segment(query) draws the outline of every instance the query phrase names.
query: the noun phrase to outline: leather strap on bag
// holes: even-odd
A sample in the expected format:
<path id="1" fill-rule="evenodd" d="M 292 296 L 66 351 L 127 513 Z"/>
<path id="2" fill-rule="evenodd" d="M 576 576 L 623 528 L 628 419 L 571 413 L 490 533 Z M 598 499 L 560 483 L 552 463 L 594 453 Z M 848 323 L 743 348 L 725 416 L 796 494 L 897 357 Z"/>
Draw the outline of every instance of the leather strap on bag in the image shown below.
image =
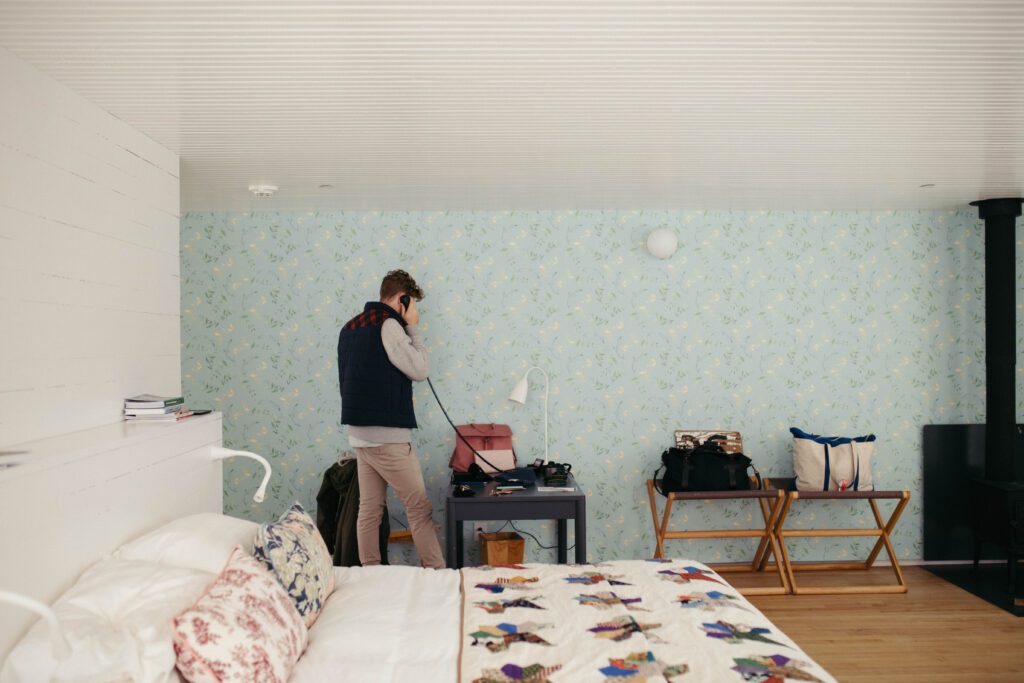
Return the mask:
<path id="1" fill-rule="evenodd" d="M 831 471 L 830 470 L 830 453 L 828 444 L 823 444 L 824 450 L 824 482 L 822 490 L 827 492 L 829 489 Z"/>
<path id="2" fill-rule="evenodd" d="M 860 457 L 858 448 L 855 442 L 851 444 L 851 448 L 855 462 L 856 469 L 855 470 L 853 485 L 853 490 L 855 491 L 859 490 L 860 466 Z"/>
<path id="3" fill-rule="evenodd" d="M 653 478 L 654 486 L 656 491 L 663 496 L 667 495 L 664 490 L 663 481 L 659 477 L 659 473 L 666 469 L 664 464 L 654 472 Z M 659 481 L 662 481 L 662 485 L 659 487 Z"/>
<path id="4" fill-rule="evenodd" d="M 756 467 L 754 466 L 752 460 L 749 466 L 753 471 L 757 484 L 758 491 L 765 488 L 764 483 L 762 477 Z"/>

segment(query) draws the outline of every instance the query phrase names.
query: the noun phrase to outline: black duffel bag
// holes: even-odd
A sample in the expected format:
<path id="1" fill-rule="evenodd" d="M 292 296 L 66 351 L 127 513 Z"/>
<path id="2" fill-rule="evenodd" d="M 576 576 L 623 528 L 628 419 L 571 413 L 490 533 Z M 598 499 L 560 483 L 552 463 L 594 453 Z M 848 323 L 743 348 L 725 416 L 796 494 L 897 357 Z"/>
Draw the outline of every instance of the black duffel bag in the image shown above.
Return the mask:
<path id="1" fill-rule="evenodd" d="M 662 496 L 672 492 L 751 490 L 751 483 L 748 469 L 752 469 L 760 487 L 760 476 L 752 464 L 752 460 L 742 453 L 729 453 L 724 450 L 720 442 L 726 438 L 721 434 L 709 438 L 702 444 L 692 449 L 669 448 L 662 455 L 662 466 L 654 475 L 655 484 Z M 658 488 L 659 474 L 664 471 Z"/>

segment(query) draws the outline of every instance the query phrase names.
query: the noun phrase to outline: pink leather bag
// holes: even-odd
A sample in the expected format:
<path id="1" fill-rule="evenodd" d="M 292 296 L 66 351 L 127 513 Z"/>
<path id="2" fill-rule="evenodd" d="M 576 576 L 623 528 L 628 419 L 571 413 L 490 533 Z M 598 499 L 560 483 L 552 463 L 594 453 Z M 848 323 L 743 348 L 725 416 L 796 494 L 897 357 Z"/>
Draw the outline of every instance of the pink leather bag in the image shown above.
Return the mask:
<path id="1" fill-rule="evenodd" d="M 469 468 L 475 461 L 475 456 L 466 441 L 476 450 L 480 452 L 486 457 L 486 451 L 497 450 L 513 450 L 511 428 L 504 424 L 467 424 L 457 426 L 457 431 L 464 437 L 465 441 L 457 435 L 455 437 L 455 447 L 449 463 L 450 468 L 458 472 L 467 472 Z"/>

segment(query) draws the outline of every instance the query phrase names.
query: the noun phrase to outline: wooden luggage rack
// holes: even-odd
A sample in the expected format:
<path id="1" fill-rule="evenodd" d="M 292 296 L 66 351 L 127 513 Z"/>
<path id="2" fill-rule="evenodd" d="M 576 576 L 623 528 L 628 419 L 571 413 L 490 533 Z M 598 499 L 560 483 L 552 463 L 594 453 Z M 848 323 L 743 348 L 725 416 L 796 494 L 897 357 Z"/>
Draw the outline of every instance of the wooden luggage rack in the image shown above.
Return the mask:
<path id="1" fill-rule="evenodd" d="M 784 494 L 784 502 L 776 522 L 774 534 L 780 547 L 789 585 L 793 594 L 889 593 L 906 593 L 907 587 L 897 557 L 891 542 L 891 534 L 910 499 L 910 492 L 906 490 L 868 491 L 796 491 L 794 478 L 765 479 L 766 487 Z M 860 529 L 854 528 L 820 528 L 786 529 L 785 524 L 795 502 L 803 500 L 867 500 L 876 524 L 875 528 Z M 791 562 L 785 542 L 787 538 L 828 537 L 872 537 L 878 537 L 866 560 L 849 562 Z M 803 571 L 856 570 L 870 570 L 883 548 L 888 555 L 896 580 L 896 585 L 857 585 L 800 587 L 795 578 L 795 572 Z M 877 500 L 895 500 L 896 504 L 888 520 L 884 521 L 878 506 Z"/>
<path id="2" fill-rule="evenodd" d="M 717 572 L 750 572 L 763 571 L 768 567 L 769 554 L 776 559 L 772 564 L 778 574 L 780 586 L 753 587 L 740 589 L 746 595 L 776 595 L 790 593 L 787 572 L 783 569 L 785 564 L 775 532 L 784 502 L 784 492 L 779 490 L 766 490 L 754 488 L 749 490 L 696 492 L 670 492 L 667 496 L 663 512 L 659 515 L 656 498 L 656 480 L 647 480 L 649 501 L 656 541 L 655 559 L 664 558 L 664 541 L 675 539 L 705 539 L 760 538 L 753 560 L 749 563 L 731 563 L 708 565 Z M 741 529 L 697 530 L 669 531 L 668 526 L 674 502 L 703 501 L 708 500 L 756 500 L 760 507 L 764 523 L 764 527 Z"/>
<path id="3" fill-rule="evenodd" d="M 718 572 L 754 571 L 763 572 L 771 565 L 779 574 L 780 586 L 746 588 L 741 591 L 747 595 L 861 593 L 906 593 L 907 587 L 891 539 L 891 534 L 910 499 L 910 492 L 906 490 L 870 491 L 796 491 L 795 478 L 764 478 L 764 488 L 757 488 L 758 483 L 751 478 L 752 490 L 742 491 L 671 492 L 666 497 L 664 509 L 660 514 L 657 508 L 655 480 L 646 481 L 656 543 L 654 558 L 663 559 L 665 540 L 677 539 L 760 538 L 753 562 L 709 565 Z M 678 501 L 739 500 L 758 500 L 765 528 L 669 531 L 668 526 L 673 504 Z M 867 500 L 875 521 L 875 528 L 814 528 L 786 529 L 785 525 L 794 504 L 801 500 Z M 785 542 L 786 538 L 827 537 L 873 537 L 878 537 L 866 560 L 850 562 L 791 562 Z M 870 570 L 883 549 L 888 555 L 896 580 L 896 585 L 858 585 L 799 587 L 794 574 L 799 571 Z M 742 438 L 739 432 L 708 430 L 676 430 L 676 444 L 682 447 L 695 445 L 713 434 L 724 434 L 728 439 L 724 442 L 727 452 L 742 452 Z M 897 501 L 888 519 L 884 521 L 877 503 L 880 499 Z"/>

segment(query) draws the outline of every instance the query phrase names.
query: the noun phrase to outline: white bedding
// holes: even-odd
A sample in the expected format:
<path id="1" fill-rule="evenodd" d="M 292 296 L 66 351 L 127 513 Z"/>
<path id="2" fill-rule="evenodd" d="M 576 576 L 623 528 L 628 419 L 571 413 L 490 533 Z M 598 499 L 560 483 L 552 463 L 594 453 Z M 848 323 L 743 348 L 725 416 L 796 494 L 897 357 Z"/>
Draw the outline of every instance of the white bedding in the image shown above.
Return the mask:
<path id="1" fill-rule="evenodd" d="M 833 680 L 720 576 L 694 561 L 626 561 L 582 566 L 548 565 L 439 571 L 403 566 L 335 568 L 336 587 L 309 633 L 309 644 L 290 678 L 294 683 L 369 682 L 455 683 L 467 683 L 572 683 L 576 681 L 639 680 L 734 681 L 798 680 L 825 683 Z M 88 571 L 55 608 L 77 655 L 60 665 L 65 680 L 82 680 L 86 670 L 116 671 L 115 680 L 164 682 L 177 679 L 170 639 L 171 616 L 192 602 L 214 575 L 194 570 L 123 559 L 103 561 Z M 39 623 L 11 656 L 0 679 L 20 683 L 47 679 L 51 658 L 44 628 Z M 516 632 L 534 634 L 542 639 L 505 637 Z M 108 681 L 112 678 L 99 673 L 83 680 Z"/>
<path id="2" fill-rule="evenodd" d="M 291 679 L 292 683 L 323 683 L 331 681 L 445 683 L 456 682 L 459 650 L 461 605 L 458 571 L 450 570 L 433 570 L 402 566 L 335 568 L 336 587 L 309 633 L 309 646 L 297 664 Z"/>
<path id="3" fill-rule="evenodd" d="M 342 681 L 452 683 L 460 680 L 460 645 L 461 641 L 461 683 L 566 683 L 621 680 L 738 681 L 796 680 L 821 683 L 835 680 L 720 576 L 701 564 L 690 560 L 659 561 L 613 561 L 597 565 L 528 565 L 498 569 L 477 568 L 462 570 L 463 602 L 458 571 L 437 571 L 408 567 L 336 568 L 336 589 L 309 634 L 310 644 L 293 673 L 293 683 Z M 518 642 L 491 651 L 486 644 L 500 642 L 487 633 L 491 628 L 535 624 L 546 643 Z M 636 618 L 638 630 L 632 634 L 601 631 L 607 624 Z M 536 577 L 536 581 L 507 585 L 518 577 Z M 649 655 L 651 661 L 637 661 L 639 654 Z M 528 606 L 518 604 L 519 597 L 532 603 Z M 624 601 L 608 601 L 611 594 Z M 537 670 L 521 671 L 537 663 Z"/>
<path id="4" fill-rule="evenodd" d="M 171 683 L 179 680 L 175 667 L 171 622 L 174 616 L 193 602 L 216 575 L 198 570 L 127 559 L 105 559 L 90 567 L 53 607 L 72 652 L 70 659 L 55 660 L 47 628 L 41 620 L 37 622 L 5 661 L 0 674 L 0 683 L 36 683 L 43 681 L 85 683 L 109 683 L 113 681 L 136 681 L 148 683 Z"/>

